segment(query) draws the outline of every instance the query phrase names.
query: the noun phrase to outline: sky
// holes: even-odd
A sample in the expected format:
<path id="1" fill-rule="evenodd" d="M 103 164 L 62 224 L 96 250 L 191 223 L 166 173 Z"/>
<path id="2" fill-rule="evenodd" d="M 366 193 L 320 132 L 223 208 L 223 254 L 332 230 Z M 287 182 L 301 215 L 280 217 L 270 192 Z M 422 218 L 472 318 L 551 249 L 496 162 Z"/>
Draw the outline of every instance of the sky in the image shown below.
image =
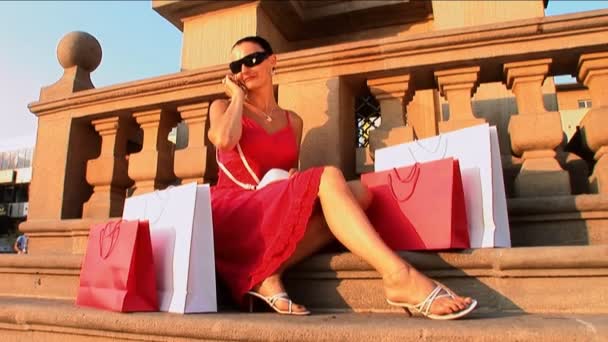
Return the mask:
<path id="1" fill-rule="evenodd" d="M 28 111 L 27 104 L 37 101 L 41 87 L 54 83 L 61 77 L 63 70 L 56 59 L 56 46 L 63 36 L 72 31 L 84 31 L 93 35 L 100 43 L 103 53 L 101 64 L 92 74 L 92 81 L 97 88 L 105 86 L 178 72 L 180 68 L 181 48 L 181 32 L 152 9 L 150 0 L 134 1 L 0 1 L 0 150 L 10 146 L 33 145 L 36 131 L 36 117 Z M 608 1 L 584 1 L 550 0 L 546 15 L 552 15 L 608 8 Z M 518 1 L 512 1 L 515 6 Z"/>

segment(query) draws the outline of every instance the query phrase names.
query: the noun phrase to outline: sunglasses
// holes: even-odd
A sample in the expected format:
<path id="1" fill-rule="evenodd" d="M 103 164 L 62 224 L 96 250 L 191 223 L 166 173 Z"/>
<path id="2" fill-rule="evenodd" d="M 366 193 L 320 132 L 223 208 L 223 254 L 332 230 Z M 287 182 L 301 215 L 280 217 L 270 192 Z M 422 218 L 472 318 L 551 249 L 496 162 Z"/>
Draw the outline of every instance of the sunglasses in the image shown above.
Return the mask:
<path id="1" fill-rule="evenodd" d="M 241 72 L 242 68 L 242 64 L 250 68 L 256 66 L 260 64 L 269 57 L 269 54 L 265 52 L 255 52 L 244 57 L 236 61 L 231 62 L 229 65 L 230 70 L 234 74 Z"/>

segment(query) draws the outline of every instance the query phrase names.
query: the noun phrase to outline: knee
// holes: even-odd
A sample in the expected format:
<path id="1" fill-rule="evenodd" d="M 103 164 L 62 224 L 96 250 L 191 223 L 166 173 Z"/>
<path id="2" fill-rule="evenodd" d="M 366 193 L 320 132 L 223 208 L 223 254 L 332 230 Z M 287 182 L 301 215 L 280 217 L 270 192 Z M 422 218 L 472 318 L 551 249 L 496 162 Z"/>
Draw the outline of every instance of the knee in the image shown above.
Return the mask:
<path id="1" fill-rule="evenodd" d="M 326 190 L 333 191 L 346 186 L 346 181 L 341 170 L 339 168 L 332 166 L 325 166 L 321 178 L 320 191 Z"/>
<path id="2" fill-rule="evenodd" d="M 341 170 L 338 168 L 334 166 L 325 166 L 324 169 L 321 179 L 323 183 L 323 181 L 336 184 L 346 183 L 344 176 Z"/>

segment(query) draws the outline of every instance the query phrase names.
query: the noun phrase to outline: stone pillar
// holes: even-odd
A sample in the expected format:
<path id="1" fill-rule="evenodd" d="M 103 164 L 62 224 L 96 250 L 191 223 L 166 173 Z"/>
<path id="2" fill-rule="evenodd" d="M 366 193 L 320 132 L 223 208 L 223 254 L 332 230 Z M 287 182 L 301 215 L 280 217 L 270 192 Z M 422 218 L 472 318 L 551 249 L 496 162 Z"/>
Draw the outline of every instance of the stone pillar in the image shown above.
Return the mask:
<path id="1" fill-rule="evenodd" d="M 85 178 L 85 162 L 99 153 L 99 137 L 91 127 L 88 121 L 72 119 L 72 109 L 53 113 L 45 113 L 33 112 L 38 118 L 37 134 L 33 164 L 32 179 L 29 190 L 32 195 L 29 200 L 28 221 L 39 220 L 55 220 L 80 218 L 82 214 L 82 205 L 91 195 L 91 189 Z M 57 47 L 57 58 L 64 71 L 62 78 L 53 84 L 42 88 L 40 92 L 39 103 L 72 96 L 77 91 L 94 88 L 90 80 L 90 73 L 96 69 L 101 62 L 102 52 L 99 42 L 90 34 L 83 32 L 70 32 L 61 39 Z M 27 223 L 23 229 L 27 231 Z"/>
<path id="2" fill-rule="evenodd" d="M 595 153 L 594 158 L 596 161 L 590 180 L 591 190 L 596 193 L 608 194 L 608 52 L 582 54 L 579 60 L 578 80 L 588 87 L 591 95 L 592 107 L 586 114 L 580 123 L 583 139 L 586 146 Z"/>
<path id="3" fill-rule="evenodd" d="M 29 187 L 30 196 L 27 221 L 20 224 L 19 229 L 30 237 L 28 250 L 30 254 L 59 253 L 72 253 L 73 244 L 89 226 L 80 231 L 62 226 L 59 222 L 73 222 L 82 217 L 84 203 L 91 197 L 92 187 L 86 182 L 86 162 L 99 154 L 100 139 L 88 120 L 74 118 L 76 109 L 68 108 L 50 112 L 39 110 L 41 104 L 70 97 L 78 91 L 95 88 L 90 79 L 90 73 L 94 71 L 101 62 L 102 52 L 98 41 L 92 36 L 84 32 L 71 32 L 63 37 L 57 47 L 57 58 L 64 71 L 62 78 L 51 85 L 43 87 L 40 91 L 39 102 L 31 106 L 33 112 L 38 118 L 37 133 L 34 157 L 32 163 L 32 180 Z"/>
<path id="4" fill-rule="evenodd" d="M 414 133 L 412 128 L 406 121 L 405 109 L 414 96 L 414 90 L 411 84 L 411 78 L 409 74 L 403 74 L 394 76 L 371 79 L 367 80 L 367 84 L 371 92 L 379 102 L 381 111 L 381 123 L 379 127 L 371 131 L 370 130 L 369 145 L 372 157 L 376 149 L 384 147 L 414 140 Z"/>
<path id="5" fill-rule="evenodd" d="M 355 95 L 356 91 L 343 77 L 334 77 L 326 79 L 318 79 L 279 85 L 278 94 L 279 106 L 292 110 L 302 118 L 304 123 L 300 157 L 300 169 L 304 169 L 314 166 L 332 165 L 340 168 L 344 172 L 346 179 L 354 179 L 355 173 L 356 130 L 355 121 Z"/>
<path id="6" fill-rule="evenodd" d="M 507 87 L 512 90 L 515 95 L 519 114 L 511 116 L 509 124 L 509 130 L 512 150 L 515 155 L 522 157 L 523 163 L 520 171 L 515 180 L 514 189 L 515 195 L 519 197 L 532 197 L 554 195 L 565 195 L 570 194 L 570 182 L 568 173 L 561 167 L 556 158 L 556 150 L 562 142 L 563 138 L 560 112 L 547 112 L 544 106 L 541 88 L 549 70 L 551 59 L 542 59 L 529 61 L 504 64 L 504 70 Z"/>
<path id="7" fill-rule="evenodd" d="M 188 15 L 188 11 L 177 11 L 176 16 L 180 17 L 183 26 L 182 53 L 182 70 L 189 70 L 226 63 L 230 61 L 230 52 L 234 43 L 239 39 L 247 36 L 258 35 L 265 37 L 271 44 L 275 53 L 279 53 L 286 50 L 289 43 L 273 23 L 260 5 L 260 1 L 249 2 L 236 6 L 231 1 L 212 1 L 214 7 L 227 7 L 220 10 L 209 10 L 199 9 L 195 15 Z M 190 8 L 203 7 L 209 4 L 191 2 Z M 169 2 L 166 6 L 173 6 Z M 176 6 L 181 6 L 176 1 Z"/>
<path id="8" fill-rule="evenodd" d="M 472 110 L 471 101 L 479 85 L 478 80 L 480 66 L 438 71 L 434 73 L 441 95 L 447 98 L 449 109 L 449 120 L 439 122 L 439 133 L 457 130 L 463 128 L 485 123 L 485 119 L 475 117 Z"/>
<path id="9" fill-rule="evenodd" d="M 87 161 L 87 167 L 86 178 L 88 183 L 93 186 L 93 193 L 91 197 L 83 206 L 83 218 L 104 218 L 121 216 L 127 189 L 133 183 L 128 177 L 128 165 L 126 157 L 126 147 L 129 130 L 127 128 L 127 118 L 115 116 L 92 121 L 91 124 L 101 137 L 101 152 L 98 158 Z"/>
<path id="10" fill-rule="evenodd" d="M 174 171 L 176 176 L 182 180 L 182 184 L 192 182 L 203 183 L 207 164 L 208 147 L 205 128 L 208 117 L 209 102 L 181 106 L 176 108 L 187 127 L 187 147 L 183 149 L 175 151 L 175 160 Z"/>
<path id="11" fill-rule="evenodd" d="M 173 158 L 174 148 L 172 143 L 168 139 L 168 135 L 172 128 L 176 124 L 176 120 L 173 114 L 163 109 L 155 109 L 134 113 L 133 116 L 143 131 L 143 145 L 140 152 L 130 155 L 128 173 L 129 177 L 135 181 L 135 185 L 134 194 L 140 194 L 164 188 L 170 184 L 175 178 L 173 171 Z"/>

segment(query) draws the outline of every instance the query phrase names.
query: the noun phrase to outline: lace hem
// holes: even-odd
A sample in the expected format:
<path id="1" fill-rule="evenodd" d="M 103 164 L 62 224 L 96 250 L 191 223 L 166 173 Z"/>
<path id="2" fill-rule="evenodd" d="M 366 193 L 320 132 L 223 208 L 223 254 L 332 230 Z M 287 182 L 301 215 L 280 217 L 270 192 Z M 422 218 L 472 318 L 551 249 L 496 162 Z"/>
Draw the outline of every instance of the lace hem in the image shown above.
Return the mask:
<path id="1" fill-rule="evenodd" d="M 249 276 L 247 286 L 236 294 L 236 298 L 239 303 L 243 305 L 244 296 L 247 291 L 274 273 L 293 254 L 298 244 L 302 239 L 305 233 L 315 205 L 317 201 L 317 197 L 323 167 L 318 167 L 304 171 L 312 173 L 309 177 L 310 181 L 301 199 L 291 203 L 296 204 L 290 207 L 289 212 L 294 219 L 286 220 L 292 224 L 283 230 L 281 235 L 277 239 L 275 246 L 279 247 L 284 246 L 283 250 L 274 251 L 267 253 L 260 263 L 260 267 Z"/>

